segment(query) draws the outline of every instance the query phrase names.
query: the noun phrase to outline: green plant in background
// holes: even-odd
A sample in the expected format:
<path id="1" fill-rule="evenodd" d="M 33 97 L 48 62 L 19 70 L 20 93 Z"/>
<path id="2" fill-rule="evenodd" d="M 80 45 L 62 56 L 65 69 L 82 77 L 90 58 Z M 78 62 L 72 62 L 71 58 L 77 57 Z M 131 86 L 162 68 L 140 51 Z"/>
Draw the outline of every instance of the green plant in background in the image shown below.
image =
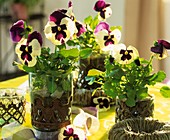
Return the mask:
<path id="1" fill-rule="evenodd" d="M 170 43 L 166 41 L 162 40 L 159 40 L 154 43 L 154 46 L 150 49 L 153 53 L 151 56 L 149 61 L 139 57 L 139 55 L 137 49 L 131 46 L 127 47 L 123 44 L 113 45 L 110 46 L 110 55 L 107 56 L 105 60 L 105 67 L 106 71 L 104 72 L 94 69 L 90 70 L 86 79 L 91 82 L 88 84 L 92 84 L 96 82 L 98 83 L 102 84 L 100 88 L 104 90 L 107 95 L 113 98 L 117 98 L 125 102 L 127 106 L 133 107 L 136 103 L 136 101 L 144 99 L 148 97 L 148 86 L 151 85 L 155 85 L 157 81 L 158 82 L 162 82 L 166 77 L 166 76 L 165 72 L 161 71 L 159 71 L 155 73 L 153 73 L 152 64 L 153 58 L 155 58 L 162 59 L 167 57 L 167 49 L 170 49 Z M 161 90 L 162 94 L 164 90 L 164 96 L 170 97 L 166 94 L 169 89 L 168 87 L 163 87 L 162 86 Z M 96 77 L 98 80 L 96 81 Z"/>
<path id="2" fill-rule="evenodd" d="M 21 3 L 25 5 L 29 8 L 36 6 L 36 5 L 42 1 L 43 0 L 0 0 L 0 8 L 3 4 L 4 6 L 4 3 L 14 4 L 15 3 Z"/>

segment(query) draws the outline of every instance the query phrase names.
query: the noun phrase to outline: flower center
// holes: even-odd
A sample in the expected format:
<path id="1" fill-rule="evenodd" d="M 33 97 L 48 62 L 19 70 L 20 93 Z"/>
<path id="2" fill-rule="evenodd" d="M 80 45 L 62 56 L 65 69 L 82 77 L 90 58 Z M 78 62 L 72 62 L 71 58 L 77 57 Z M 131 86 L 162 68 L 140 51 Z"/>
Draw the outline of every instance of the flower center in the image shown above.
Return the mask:
<path id="1" fill-rule="evenodd" d="M 128 55 L 128 51 L 126 50 L 124 54 L 127 55 Z"/>
<path id="2" fill-rule="evenodd" d="M 68 140 L 73 140 L 75 138 L 72 136 L 70 136 Z"/>
<path id="3" fill-rule="evenodd" d="M 103 105 L 105 103 L 101 102 L 100 101 L 100 105 Z"/>
<path id="4" fill-rule="evenodd" d="M 58 26 L 58 31 L 61 31 L 61 27 Z"/>

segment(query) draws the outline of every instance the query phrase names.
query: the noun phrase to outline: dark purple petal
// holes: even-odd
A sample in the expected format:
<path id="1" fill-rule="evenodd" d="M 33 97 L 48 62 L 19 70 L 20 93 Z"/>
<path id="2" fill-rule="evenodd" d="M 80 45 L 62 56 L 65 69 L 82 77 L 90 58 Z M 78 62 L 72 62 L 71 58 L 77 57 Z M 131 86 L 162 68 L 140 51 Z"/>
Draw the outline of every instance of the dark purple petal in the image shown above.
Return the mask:
<path id="1" fill-rule="evenodd" d="M 73 136 L 74 131 L 73 128 L 69 128 L 66 130 L 64 130 L 63 135 L 66 136 Z"/>
<path id="2" fill-rule="evenodd" d="M 25 51 L 25 50 L 27 46 L 25 45 L 21 45 L 20 50 L 21 51 Z"/>
<path id="3" fill-rule="evenodd" d="M 15 26 L 19 27 L 24 28 L 24 21 L 22 20 L 17 21 L 15 24 L 14 22 L 14 26 Z"/>
<path id="4" fill-rule="evenodd" d="M 99 103 L 103 101 L 102 98 L 98 98 L 97 100 L 98 102 Z"/>
<path id="5" fill-rule="evenodd" d="M 25 34 L 23 34 L 25 29 L 24 28 L 24 21 L 22 20 L 17 21 L 19 22 L 14 23 L 14 24 L 10 29 L 10 36 L 14 43 L 15 42 L 19 42 L 23 36 Z"/>
<path id="6" fill-rule="evenodd" d="M 114 59 L 111 55 L 109 58 L 109 62 L 112 64 L 114 61 Z"/>
<path id="7" fill-rule="evenodd" d="M 28 45 L 33 39 L 37 39 L 41 46 L 42 46 L 42 38 L 41 34 L 36 31 L 32 32 L 34 33 L 29 34 L 27 42 Z"/>
<path id="8" fill-rule="evenodd" d="M 110 29 L 108 28 L 110 28 L 108 23 L 104 22 L 100 22 L 96 27 L 94 31 L 95 34 L 102 30 L 104 30 L 104 29 L 108 31 L 109 33 L 110 31 Z"/>
<path id="9" fill-rule="evenodd" d="M 102 11 L 101 10 L 100 15 L 104 20 L 105 18 L 105 12 L 107 11 Z"/>
<path id="10" fill-rule="evenodd" d="M 64 10 L 59 10 L 55 11 L 50 15 L 50 19 L 49 20 L 54 22 L 58 25 L 60 25 L 61 20 L 66 17 L 67 17 L 64 12 L 68 11 L 66 10 L 62 9 Z"/>
<path id="11" fill-rule="evenodd" d="M 79 138 L 77 134 L 74 134 L 73 136 L 74 140 L 79 140 Z"/>
<path id="12" fill-rule="evenodd" d="M 107 108 L 109 107 L 110 103 L 108 99 L 106 97 L 103 101 L 103 106 Z"/>
<path id="13" fill-rule="evenodd" d="M 105 0 L 99 0 L 95 3 L 94 10 L 98 12 L 99 12 L 103 10 L 106 6 Z"/>
<path id="14" fill-rule="evenodd" d="M 162 57 L 164 47 L 163 49 L 163 46 L 159 45 L 156 45 L 158 46 L 151 47 L 151 51 L 157 54 L 160 54 L 160 57 Z"/>
<path id="15" fill-rule="evenodd" d="M 69 1 L 68 6 L 68 7 L 72 7 L 73 5 L 72 1 Z"/>
<path id="16" fill-rule="evenodd" d="M 59 41 L 62 39 L 66 38 L 66 33 L 62 31 L 63 32 L 60 32 L 56 33 L 56 37 L 55 35 L 56 40 L 60 40 Z"/>
<path id="17" fill-rule="evenodd" d="M 167 49 L 170 49 L 170 43 L 164 40 L 158 40 L 158 44 L 162 46 Z"/>
<path id="18" fill-rule="evenodd" d="M 111 45 L 109 44 L 114 44 L 114 42 L 111 38 L 107 40 L 106 39 L 105 46 Z"/>
<path id="19" fill-rule="evenodd" d="M 64 140 L 69 140 L 70 137 L 69 136 L 63 139 Z"/>
<path id="20" fill-rule="evenodd" d="M 141 60 L 137 59 L 134 61 L 137 66 L 140 66 L 140 61 Z"/>
<path id="21" fill-rule="evenodd" d="M 103 103 L 102 101 L 99 105 L 100 110 L 101 109 L 104 108 Z"/>
<path id="22" fill-rule="evenodd" d="M 87 31 L 85 27 L 81 24 L 78 22 L 76 22 L 76 27 L 78 31 L 77 35 L 78 37 L 82 34 Z"/>
<path id="23" fill-rule="evenodd" d="M 32 55 L 31 57 L 32 50 L 32 46 L 21 45 L 20 50 L 21 52 L 22 50 L 21 57 L 21 58 L 24 62 L 25 60 L 25 65 L 28 65 L 28 62 L 32 60 Z"/>
<path id="24" fill-rule="evenodd" d="M 134 52 L 132 51 L 134 50 L 122 50 L 121 49 L 120 54 L 123 54 L 121 58 L 122 61 L 129 60 L 133 57 L 129 54 Z"/>

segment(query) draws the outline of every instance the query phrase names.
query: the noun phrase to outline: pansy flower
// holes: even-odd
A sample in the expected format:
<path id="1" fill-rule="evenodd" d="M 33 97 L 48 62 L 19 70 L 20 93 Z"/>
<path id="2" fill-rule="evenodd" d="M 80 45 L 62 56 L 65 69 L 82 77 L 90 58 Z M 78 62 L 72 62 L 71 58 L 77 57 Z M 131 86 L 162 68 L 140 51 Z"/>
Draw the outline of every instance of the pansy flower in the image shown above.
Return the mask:
<path id="1" fill-rule="evenodd" d="M 98 12 L 99 12 L 99 17 L 101 20 L 104 19 L 109 18 L 111 16 L 112 12 L 111 8 L 110 7 L 109 8 L 110 4 L 108 4 L 104 1 L 106 0 L 99 0 L 95 3 L 94 10 Z"/>
<path id="2" fill-rule="evenodd" d="M 13 41 L 14 42 L 19 42 L 22 38 L 24 35 L 24 29 L 25 31 L 24 26 L 24 21 L 22 20 L 20 20 L 15 23 L 14 24 L 10 29 L 10 34 L 11 38 Z"/>
<path id="3" fill-rule="evenodd" d="M 110 109 L 110 104 L 111 102 L 109 98 L 107 97 L 95 97 L 94 99 L 93 97 L 93 102 L 96 106 L 96 108 L 97 108 L 99 112 L 106 111 Z"/>
<path id="4" fill-rule="evenodd" d="M 44 31 L 46 38 L 50 40 L 53 44 L 58 45 L 60 45 L 66 42 L 72 37 L 75 32 L 75 25 L 74 21 L 73 21 L 65 14 L 60 10 L 56 11 L 54 11 L 50 16 L 49 20 L 46 25 Z"/>
<path id="5" fill-rule="evenodd" d="M 127 47 L 123 44 L 119 44 L 115 46 L 111 52 L 111 56 L 115 59 L 114 60 L 121 64 L 129 64 L 139 57 L 139 55 L 138 51 L 135 47 L 131 46 Z"/>
<path id="6" fill-rule="evenodd" d="M 58 138 L 60 140 L 86 140 L 86 138 L 84 130 L 71 125 L 69 125 L 67 126 L 62 128 L 59 133 Z"/>
<path id="7" fill-rule="evenodd" d="M 41 34 L 35 31 L 34 32 L 28 35 L 28 39 L 24 39 L 24 38 L 18 43 L 15 50 L 20 60 L 23 64 L 29 66 L 27 67 L 32 67 L 36 64 L 37 60 L 37 58 L 35 58 L 41 54 L 42 38 Z"/>
<path id="8" fill-rule="evenodd" d="M 153 47 L 151 47 L 151 51 L 156 54 L 157 58 L 159 59 L 163 59 L 167 57 L 168 56 L 167 49 L 170 49 L 170 43 L 164 40 L 159 40 L 155 42 Z"/>
<path id="9" fill-rule="evenodd" d="M 101 50 L 105 51 L 109 51 L 110 49 L 109 45 L 119 44 L 117 43 L 120 41 L 121 37 L 121 33 L 119 29 L 115 29 L 112 31 L 111 32 L 110 27 L 108 23 L 104 22 L 100 22 L 96 27 L 94 32 L 96 40 L 96 41 L 100 46 Z"/>
<path id="10" fill-rule="evenodd" d="M 86 29 L 84 25 L 79 21 L 77 21 L 73 12 L 73 5 L 72 1 L 69 1 L 68 8 L 67 12 L 66 10 L 65 13 L 69 18 L 70 16 L 70 20 L 71 18 L 75 23 L 75 28 L 76 26 L 75 30 L 76 28 L 75 32 L 77 38 L 78 37 L 85 32 L 86 32 Z"/>

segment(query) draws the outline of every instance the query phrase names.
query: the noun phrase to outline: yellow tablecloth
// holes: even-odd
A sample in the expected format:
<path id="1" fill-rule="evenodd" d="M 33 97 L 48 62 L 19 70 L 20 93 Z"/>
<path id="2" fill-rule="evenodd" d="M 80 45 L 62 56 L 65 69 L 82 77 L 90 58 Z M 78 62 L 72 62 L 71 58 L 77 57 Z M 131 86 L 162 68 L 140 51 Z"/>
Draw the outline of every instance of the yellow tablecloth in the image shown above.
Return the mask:
<path id="1" fill-rule="evenodd" d="M 170 99 L 169 99 L 162 97 L 160 93 L 159 94 L 159 90 L 162 85 L 160 82 L 153 87 L 149 87 L 149 91 L 150 93 L 155 95 L 155 99 L 154 101 L 155 105 L 154 118 L 165 122 L 170 121 Z M 100 128 L 99 128 L 98 132 L 89 137 L 88 136 L 88 140 L 107 140 L 108 134 L 108 132 L 110 128 L 114 123 L 114 108 L 111 108 L 109 111 L 105 112 L 103 112 L 99 113 L 100 124 Z M 17 87 L 19 86 L 27 80 L 27 76 L 23 76 L 9 80 L 1 82 L 0 83 L 0 88 L 13 87 Z M 24 125 L 29 127 L 31 126 L 30 121 L 30 115 L 28 112 L 26 115 L 26 121 L 24 124 Z M 29 97 L 28 93 L 26 96 L 27 100 Z"/>

